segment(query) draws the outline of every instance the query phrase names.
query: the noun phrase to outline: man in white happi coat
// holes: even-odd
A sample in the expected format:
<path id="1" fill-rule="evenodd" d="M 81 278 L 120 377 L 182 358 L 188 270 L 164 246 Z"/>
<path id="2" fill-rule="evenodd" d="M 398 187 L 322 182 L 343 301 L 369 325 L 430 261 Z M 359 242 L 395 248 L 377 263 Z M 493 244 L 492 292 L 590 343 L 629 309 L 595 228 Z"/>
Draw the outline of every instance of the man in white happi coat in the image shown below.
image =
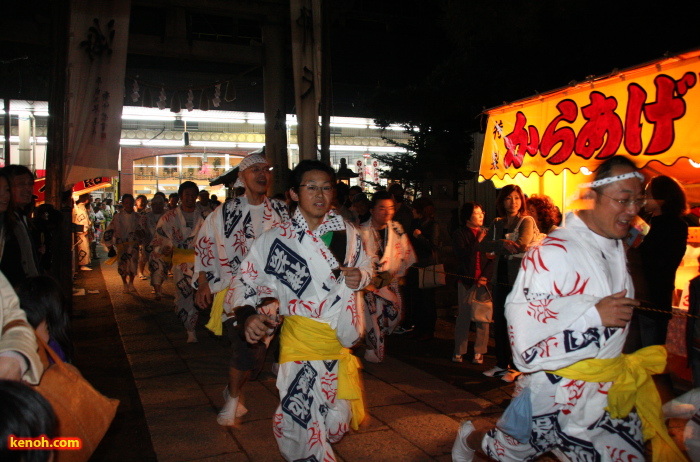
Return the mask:
<path id="1" fill-rule="evenodd" d="M 135 200 L 131 194 L 124 194 L 121 201 L 123 208 L 121 212 L 115 214 L 103 236 L 103 245 L 109 252 L 109 256 L 118 259 L 118 271 L 123 281 L 125 293 L 136 292 L 133 282 L 137 271 L 139 255 L 139 243 L 144 231 L 140 228 L 139 215 L 134 209 Z"/>
<path id="2" fill-rule="evenodd" d="M 82 230 L 74 233 L 75 239 L 75 246 L 77 257 L 77 264 L 82 271 L 91 271 L 90 262 L 91 264 L 91 250 L 90 231 L 93 225 L 88 211 L 90 200 L 90 194 L 85 193 L 79 196 L 72 211 L 72 222 L 77 225 L 82 227 Z"/>
<path id="3" fill-rule="evenodd" d="M 370 210 L 371 218 L 360 226 L 360 231 L 366 252 L 372 260 L 375 273 L 371 284 L 366 287 L 364 292 L 365 322 L 366 327 L 365 340 L 366 345 L 365 360 L 372 362 L 383 362 L 385 351 L 385 336 L 390 334 L 399 326 L 403 316 L 403 302 L 400 292 L 400 280 L 416 260 L 415 252 L 401 225 L 393 220 L 395 203 L 393 195 L 384 190 L 373 194 Z"/>
<path id="4" fill-rule="evenodd" d="M 239 177 L 234 187 L 245 187 L 245 195 L 229 201 L 217 208 L 208 216 L 199 232 L 195 247 L 195 276 L 192 286 L 196 289 L 195 302 L 199 308 L 205 309 L 214 302 L 208 327 L 217 335 L 222 335 L 222 321 L 231 344 L 231 356 L 228 385 L 224 391 L 225 403 L 216 420 L 220 425 L 232 426 L 235 419 L 248 412 L 239 401 L 240 391 L 254 370 L 258 370 L 264 363 L 266 348 L 264 343 L 249 344 L 239 336 L 229 317 L 233 308 L 231 301 L 234 292 L 228 290 L 241 264 L 256 237 L 278 224 L 289 219 L 287 207 L 284 202 L 266 197 L 272 173 L 265 157 L 257 152 L 244 158 L 239 165 Z"/>
<path id="5" fill-rule="evenodd" d="M 584 199 L 593 202 L 590 208 L 566 215 L 566 227 L 552 232 L 542 243 L 528 251 L 506 304 L 506 314 L 515 363 L 523 375 L 518 384 L 520 392 L 497 426 L 485 435 L 468 421 L 462 423 L 452 454 L 454 461 L 472 461 L 476 448 L 481 448 L 489 457 L 501 461 L 529 461 L 548 451 L 572 461 L 644 461 L 644 440 L 651 438 L 654 452 L 662 456 L 659 460 L 685 460 L 668 436 L 661 418 L 660 399 L 649 374 L 661 373 L 665 365 L 665 351 L 661 346 L 650 347 L 632 355 L 621 355 L 633 309 L 640 304 L 634 297 L 631 279 L 627 271 L 623 239 L 627 236 L 631 221 L 645 203 L 642 185 L 643 177 L 628 159 L 615 155 L 598 168 L 595 181 L 585 185 Z M 631 376 L 638 376 L 637 381 L 625 382 Z"/>
<path id="6" fill-rule="evenodd" d="M 140 225 L 143 231 L 143 236 L 141 240 L 141 245 L 144 251 L 140 253 L 139 264 L 139 269 L 141 273 L 141 279 L 146 279 L 144 272 L 145 264 L 149 262 L 152 249 L 151 243 L 155 236 L 158 222 L 164 213 L 165 201 L 161 195 L 156 195 L 151 201 L 151 209 L 139 215 Z M 156 294 L 158 300 L 161 294 Z"/>
<path id="7" fill-rule="evenodd" d="M 196 207 L 200 210 L 202 214 L 206 217 L 214 211 L 217 207 L 210 199 L 209 192 L 205 190 L 199 191 L 198 199 L 199 199 L 196 203 Z"/>
<path id="8" fill-rule="evenodd" d="M 273 418 L 273 431 L 283 457 L 288 461 L 305 460 L 330 461 L 335 459 L 331 444 L 339 441 L 350 427 L 357 429 L 364 415 L 360 382 L 359 360 L 348 350 L 361 338 L 363 328 L 362 312 L 358 310 L 356 291 L 369 283 L 372 274 L 371 261 L 363 249 L 361 237 L 355 228 L 330 209 L 334 194 L 335 172 L 326 164 L 313 160 L 303 160 L 292 172 L 291 198 L 299 203 L 291 221 L 278 225 L 255 240 L 234 281 L 235 318 L 249 343 L 263 341 L 284 315 L 280 339 L 280 366 L 277 381 L 281 401 Z M 268 297 L 279 300 L 279 311 L 268 310 L 269 305 L 256 309 Z"/>
<path id="9" fill-rule="evenodd" d="M 196 236 L 204 221 L 204 217 L 201 212 L 196 209 L 195 204 L 199 189 L 195 182 L 185 181 L 179 188 L 180 205 L 177 209 L 169 211 L 162 216 L 157 225 L 155 236 L 151 243 L 152 248 L 149 264 L 151 272 L 151 281 L 157 298 L 160 294 L 163 281 L 167 278 L 169 263 L 171 263 L 174 282 L 176 287 L 175 296 L 175 312 L 182 322 L 186 330 L 188 343 L 196 343 L 197 339 L 195 330 L 198 318 L 198 311 L 194 303 L 194 290 L 191 285 L 194 272 L 195 255 L 194 250 Z"/>

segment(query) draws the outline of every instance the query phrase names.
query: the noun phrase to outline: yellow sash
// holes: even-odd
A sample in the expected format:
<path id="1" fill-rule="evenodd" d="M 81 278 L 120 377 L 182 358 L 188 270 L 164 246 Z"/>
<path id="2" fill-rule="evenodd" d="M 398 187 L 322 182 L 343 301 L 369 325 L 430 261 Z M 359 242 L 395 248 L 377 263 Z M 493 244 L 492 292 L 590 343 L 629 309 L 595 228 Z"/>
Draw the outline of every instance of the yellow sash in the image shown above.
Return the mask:
<path id="1" fill-rule="evenodd" d="M 222 323 L 223 307 L 223 303 L 227 293 L 229 289 L 225 287 L 225 289 L 217 293 L 214 298 L 212 305 L 209 322 L 204 326 L 216 335 L 221 336 L 223 332 Z"/>
<path id="2" fill-rule="evenodd" d="M 175 267 L 175 265 L 179 265 L 183 263 L 191 263 L 193 264 L 195 260 L 195 256 L 194 249 L 184 249 L 173 247 L 172 256 L 172 263 Z"/>
<path id="3" fill-rule="evenodd" d="M 116 255 L 107 259 L 104 264 L 111 265 L 115 263 L 115 262 L 119 260 L 120 257 L 123 253 L 124 248 L 129 246 L 133 246 L 136 245 L 136 242 L 130 241 L 129 242 L 125 242 L 117 244 L 115 246 L 116 251 Z"/>
<path id="4" fill-rule="evenodd" d="M 363 396 L 360 374 L 361 363 L 357 357 L 353 356 L 348 348 L 344 348 L 339 342 L 334 331 L 328 324 L 300 316 L 286 316 L 283 323 L 280 336 L 280 344 L 281 348 L 279 360 L 280 364 L 292 361 L 339 360 L 338 371 L 338 391 L 337 398 L 350 401 L 352 412 L 351 428 L 357 430 L 365 415 Z"/>
<path id="5" fill-rule="evenodd" d="M 606 359 L 591 359 L 580 361 L 570 366 L 554 371 L 549 372 L 570 379 L 591 382 L 614 382 L 608 393 L 608 411 L 612 418 L 625 418 L 635 406 L 641 420 L 645 441 L 651 439 L 652 443 L 652 462 L 671 462 L 687 460 L 669 435 L 663 420 L 660 397 L 651 375 L 662 373 L 666 365 L 666 350 L 664 346 L 656 345 L 641 349 L 629 355 L 624 354 L 616 358 Z"/>

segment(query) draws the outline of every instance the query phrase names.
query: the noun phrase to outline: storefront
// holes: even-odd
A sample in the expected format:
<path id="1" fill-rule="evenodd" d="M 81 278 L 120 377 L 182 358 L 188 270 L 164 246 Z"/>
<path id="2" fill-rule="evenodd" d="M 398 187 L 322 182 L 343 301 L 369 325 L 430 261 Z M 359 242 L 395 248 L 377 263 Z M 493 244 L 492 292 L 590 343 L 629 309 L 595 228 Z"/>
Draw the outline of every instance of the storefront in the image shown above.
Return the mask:
<path id="1" fill-rule="evenodd" d="M 684 187 L 691 206 L 700 206 L 700 49 L 597 78 L 488 110 L 488 122 L 480 165 L 480 181 L 492 180 L 498 189 L 508 183 L 519 184 L 526 194 L 544 194 L 550 196 L 563 212 L 575 208 L 579 184 L 591 181 L 591 176 L 605 159 L 616 154 L 627 156 L 639 166 L 648 179 L 662 174 L 676 178 Z M 700 227 L 691 228 L 685 257 L 677 273 L 676 284 L 678 309 L 687 310 L 687 282 L 698 274 L 698 259 L 700 255 Z"/>

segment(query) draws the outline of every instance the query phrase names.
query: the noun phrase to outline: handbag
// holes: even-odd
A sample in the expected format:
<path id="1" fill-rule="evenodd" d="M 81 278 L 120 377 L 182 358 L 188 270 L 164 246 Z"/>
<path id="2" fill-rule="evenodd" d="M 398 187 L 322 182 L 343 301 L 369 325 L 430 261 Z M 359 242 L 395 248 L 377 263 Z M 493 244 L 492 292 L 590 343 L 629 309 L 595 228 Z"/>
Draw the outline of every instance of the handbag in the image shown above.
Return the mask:
<path id="1" fill-rule="evenodd" d="M 444 264 L 435 264 L 437 265 L 432 265 L 422 268 L 418 268 L 419 274 L 419 289 L 428 289 L 446 286 L 446 281 L 444 269 Z"/>
<path id="2" fill-rule="evenodd" d="M 471 317 L 471 321 L 476 322 L 482 322 L 489 323 L 493 322 L 493 306 L 491 292 L 485 287 L 489 295 L 489 300 L 485 301 L 480 301 L 476 300 L 476 287 L 472 292 L 470 299 Z"/>
<path id="3" fill-rule="evenodd" d="M 89 459 L 106 433 L 115 416 L 119 400 L 107 398 L 91 386 L 75 367 L 62 361 L 60 357 L 37 335 L 37 343 L 39 347 L 39 354 L 45 366 L 45 370 L 38 385 L 32 387 L 50 402 L 56 416 L 57 428 L 55 437 L 78 437 L 82 442 L 82 447 L 78 450 L 64 450 L 55 452 L 55 462 L 83 462 Z M 48 366 L 47 355 L 53 360 L 54 364 Z"/>
<path id="4" fill-rule="evenodd" d="M 513 399 L 501 417 L 496 424 L 497 428 L 518 441 L 523 444 L 528 443 L 532 432 L 532 404 L 530 398 L 530 388 L 526 387 Z"/>
<path id="5" fill-rule="evenodd" d="M 526 245 L 525 252 L 509 255 L 506 257 L 510 260 L 514 258 L 524 258 L 525 254 L 529 248 L 533 247 L 537 245 L 543 240 L 547 237 L 547 234 L 540 232 L 537 226 L 536 222 L 533 217 L 527 216 L 522 216 L 516 225 L 513 232 L 506 234 L 506 239 L 514 241 L 517 241 L 519 237 L 520 227 L 522 223 L 525 218 L 529 218 L 533 221 L 534 229 L 534 233 L 532 238 L 530 242 Z"/>

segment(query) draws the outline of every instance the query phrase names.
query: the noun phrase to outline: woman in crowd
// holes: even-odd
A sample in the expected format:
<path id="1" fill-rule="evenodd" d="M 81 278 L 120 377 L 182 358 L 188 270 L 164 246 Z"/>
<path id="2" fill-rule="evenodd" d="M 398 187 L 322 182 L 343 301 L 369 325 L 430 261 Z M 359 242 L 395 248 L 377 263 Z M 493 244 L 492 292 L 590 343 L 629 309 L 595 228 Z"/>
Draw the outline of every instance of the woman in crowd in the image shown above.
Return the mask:
<path id="1" fill-rule="evenodd" d="M 374 276 L 370 285 L 364 290 L 366 338 L 367 349 L 365 353 L 365 359 L 371 362 L 383 362 L 385 348 L 384 336 L 390 334 L 398 327 L 403 315 L 403 302 L 399 289 L 399 280 L 405 276 L 410 266 L 416 261 L 415 254 L 408 237 L 399 223 L 392 221 L 395 204 L 393 196 L 384 190 L 373 194 L 370 207 L 371 219 L 361 225 L 360 231 L 365 250 L 373 261 Z"/>
<path id="2" fill-rule="evenodd" d="M 676 180 L 667 176 L 657 176 L 651 180 L 646 189 L 647 204 L 644 209 L 652 215 L 649 221 L 650 231 L 638 248 L 640 256 L 645 285 L 649 300 L 642 303 L 662 312 L 636 310 L 635 314 L 638 320 L 642 347 L 653 345 L 665 345 L 668 323 L 671 317 L 672 301 L 676 271 L 682 260 L 685 253 L 688 234 L 688 226 L 682 217 L 687 208 L 685 193 Z"/>
<path id="3" fill-rule="evenodd" d="M 548 234 L 556 229 L 561 220 L 561 215 L 557 207 L 549 196 L 534 194 L 527 199 L 527 206 L 528 214 L 535 219 L 538 228 L 541 233 Z"/>
<path id="4" fill-rule="evenodd" d="M 408 314 L 413 317 L 412 321 L 415 325 L 414 337 L 420 341 L 433 339 L 437 316 L 435 304 L 435 288 L 419 289 L 419 273 L 418 269 L 437 264 L 437 250 L 440 244 L 440 229 L 435 217 L 435 207 L 430 199 L 422 197 L 415 201 L 413 205 L 414 219 L 409 237 L 416 254 L 417 261 L 413 268 L 408 272 L 407 283 L 410 292 L 409 301 L 411 307 Z"/>
<path id="5" fill-rule="evenodd" d="M 473 202 L 465 202 L 460 209 L 460 226 L 453 235 L 453 249 L 458 262 L 458 274 L 463 276 L 457 281 L 458 287 L 458 313 L 455 328 L 454 352 L 452 358 L 452 362 L 462 362 L 463 356 L 467 353 L 469 333 L 471 320 L 470 297 L 472 293 L 471 289 L 480 278 L 486 265 L 489 261 L 478 249 L 479 242 L 486 236 L 486 230 L 483 226 L 484 220 L 484 213 L 480 204 Z M 489 336 L 489 323 L 477 322 L 473 364 L 483 364 L 483 356 L 486 352 Z"/>
<path id="6" fill-rule="evenodd" d="M 520 187 L 511 183 L 500 190 L 496 201 L 497 211 L 499 215 L 491 224 L 485 237 L 479 245 L 479 250 L 495 254 L 493 294 L 493 314 L 496 354 L 497 361 L 495 366 L 483 374 L 490 377 L 501 377 L 503 381 L 513 382 L 520 373 L 512 367 L 512 357 L 505 314 L 505 301 L 512 288 L 521 264 L 522 255 L 537 233 L 537 225 L 532 217 L 527 216 L 526 200 Z"/>

